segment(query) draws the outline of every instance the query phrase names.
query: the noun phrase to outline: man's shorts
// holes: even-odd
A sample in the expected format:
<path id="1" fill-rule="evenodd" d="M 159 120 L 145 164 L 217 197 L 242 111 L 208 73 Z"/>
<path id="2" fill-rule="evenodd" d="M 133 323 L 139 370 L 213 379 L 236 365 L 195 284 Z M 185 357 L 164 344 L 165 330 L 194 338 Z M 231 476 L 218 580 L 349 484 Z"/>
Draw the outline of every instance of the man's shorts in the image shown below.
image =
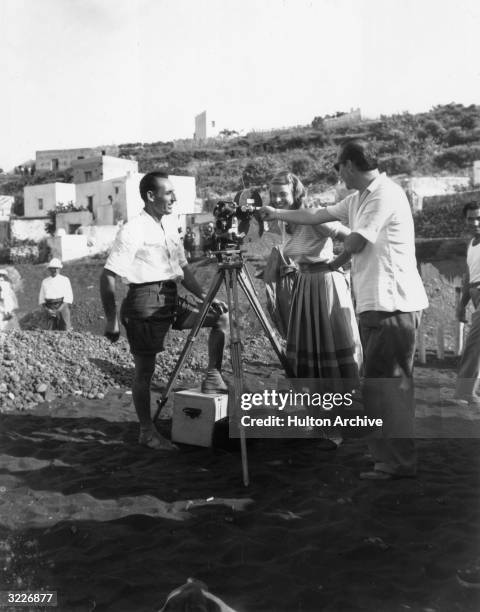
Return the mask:
<path id="1" fill-rule="evenodd" d="M 164 350 L 164 340 L 170 328 L 180 330 L 193 328 L 199 309 L 177 296 L 177 284 L 173 281 L 156 282 L 137 285 L 130 285 L 127 295 L 121 306 L 120 317 L 126 331 L 131 353 L 135 355 L 153 355 Z M 217 324 L 221 315 L 210 308 L 202 327 L 212 327 Z"/>

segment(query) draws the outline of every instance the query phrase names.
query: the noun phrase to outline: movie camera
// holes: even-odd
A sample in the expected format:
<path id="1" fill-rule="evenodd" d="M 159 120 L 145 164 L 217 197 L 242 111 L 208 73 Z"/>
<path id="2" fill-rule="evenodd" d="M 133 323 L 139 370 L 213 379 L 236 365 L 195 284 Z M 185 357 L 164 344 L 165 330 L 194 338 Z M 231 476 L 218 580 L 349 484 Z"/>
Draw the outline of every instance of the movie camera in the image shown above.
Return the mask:
<path id="1" fill-rule="evenodd" d="M 215 239 L 217 251 L 235 249 L 242 245 L 244 240 L 248 233 L 250 228 L 250 223 L 253 217 L 257 221 L 259 230 L 259 236 L 262 236 L 264 232 L 264 221 L 260 218 L 259 210 L 263 205 L 261 196 L 257 188 L 249 188 L 238 192 L 235 196 L 233 200 L 219 200 L 215 206 L 213 212 L 215 219 Z"/>

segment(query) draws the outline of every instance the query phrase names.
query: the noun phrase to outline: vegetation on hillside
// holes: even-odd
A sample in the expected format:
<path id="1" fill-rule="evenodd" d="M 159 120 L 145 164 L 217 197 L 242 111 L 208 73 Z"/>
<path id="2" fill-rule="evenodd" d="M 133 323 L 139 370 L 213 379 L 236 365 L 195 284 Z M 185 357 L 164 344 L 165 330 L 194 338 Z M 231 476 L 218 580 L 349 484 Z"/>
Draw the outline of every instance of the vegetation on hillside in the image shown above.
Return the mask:
<path id="1" fill-rule="evenodd" d="M 175 174 L 195 176 L 199 196 L 209 198 L 229 194 L 245 186 L 266 184 L 276 170 L 287 169 L 299 175 L 313 193 L 321 191 L 336 183 L 337 175 L 333 169 L 338 144 L 349 137 L 364 137 L 375 141 L 381 166 L 391 175 L 400 174 L 424 175 L 439 174 L 469 174 L 473 160 L 480 159 L 480 105 L 451 104 L 434 107 L 430 112 L 415 114 L 405 113 L 381 117 L 377 120 L 363 120 L 350 126 L 327 129 L 321 116 L 314 118 L 310 126 L 251 133 L 233 138 L 229 135 L 199 143 L 190 140 L 184 141 L 124 144 L 119 146 L 120 156 L 138 160 L 140 172 L 145 172 L 161 168 Z M 0 174 L 0 193 L 16 195 L 16 214 L 22 214 L 24 185 L 56 181 L 72 182 L 72 171 L 43 173 L 29 176 Z M 431 221 L 424 219 L 418 225 L 432 233 Z"/>
<path id="2" fill-rule="evenodd" d="M 474 159 L 480 159 L 480 106 L 472 105 L 467 107 L 454 103 L 433 108 L 430 112 L 412 115 L 408 113 L 382 117 L 375 121 L 363 120 L 346 128 L 327 129 L 322 119 L 317 116 L 309 126 L 266 132 L 254 132 L 232 139 L 212 139 L 204 143 L 195 143 L 191 141 L 160 142 L 148 144 L 134 143 L 120 145 L 120 155 L 137 159 L 142 173 L 160 167 L 175 173 L 195 176 L 200 195 L 223 194 L 248 186 L 266 183 L 277 169 L 287 169 L 299 174 L 307 185 L 317 192 L 335 183 L 338 178 L 332 167 L 338 144 L 347 138 L 359 136 L 374 140 L 377 146 L 381 167 L 391 174 L 466 174 Z"/>

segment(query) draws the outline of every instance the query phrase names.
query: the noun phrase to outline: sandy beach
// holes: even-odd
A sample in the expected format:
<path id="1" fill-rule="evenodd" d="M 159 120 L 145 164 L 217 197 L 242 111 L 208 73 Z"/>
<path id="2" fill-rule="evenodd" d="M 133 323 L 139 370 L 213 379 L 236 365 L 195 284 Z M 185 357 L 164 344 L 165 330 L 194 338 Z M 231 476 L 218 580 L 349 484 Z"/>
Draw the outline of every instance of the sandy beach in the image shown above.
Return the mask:
<path id="1" fill-rule="evenodd" d="M 158 453 L 137 446 L 137 427 L 129 393 L 124 389 L 111 390 L 103 401 L 76 397 L 45 403 L 28 413 L 8 413 L 1 416 L 1 549 L 5 588 L 57 590 L 60 611 L 152 611 L 160 608 L 168 592 L 192 577 L 205 581 L 210 590 L 239 612 L 381 611 L 466 612 L 478 609 L 479 596 L 456 583 L 455 572 L 478 553 L 479 483 L 478 472 L 479 440 L 466 438 L 418 440 L 420 472 L 417 479 L 375 483 L 358 480 L 358 472 L 370 465 L 364 440 L 350 438 L 336 451 L 324 452 L 316 440 L 252 440 L 248 443 L 251 485 L 246 489 L 241 482 L 240 452 L 182 446 L 177 453 Z M 420 399 L 418 426 L 432 432 L 428 419 L 440 418 Z M 440 371 L 446 389 L 453 383 L 453 370 Z M 432 372 L 427 368 L 418 370 L 418 384 L 428 379 Z M 170 421 L 161 420 L 161 428 L 168 433 Z M 472 425 L 478 424 L 480 415 L 469 418 Z"/>

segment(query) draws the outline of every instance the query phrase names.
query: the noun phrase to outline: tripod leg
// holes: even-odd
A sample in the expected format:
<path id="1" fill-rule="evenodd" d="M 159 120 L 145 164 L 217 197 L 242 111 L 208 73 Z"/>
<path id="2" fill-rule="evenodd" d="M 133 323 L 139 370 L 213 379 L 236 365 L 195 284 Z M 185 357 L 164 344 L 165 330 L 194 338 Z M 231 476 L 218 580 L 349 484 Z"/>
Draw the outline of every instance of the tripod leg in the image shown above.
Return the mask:
<path id="1" fill-rule="evenodd" d="M 174 369 L 171 374 L 169 380 L 161 398 L 158 402 L 158 406 L 152 422 L 156 422 L 162 408 L 165 404 L 173 386 L 183 365 L 190 353 L 197 335 L 205 319 L 209 309 L 221 285 L 224 275 L 222 270 L 218 269 L 209 289 L 208 293 L 199 311 L 195 323 L 191 329 Z"/>
<path id="2" fill-rule="evenodd" d="M 240 405 L 241 395 L 243 391 L 243 375 L 241 355 L 241 341 L 239 331 L 239 316 L 238 299 L 237 270 L 229 269 L 226 281 L 226 288 L 227 298 L 230 315 L 230 336 L 231 344 L 230 348 L 233 374 L 233 392 L 229 396 L 229 404 L 233 410 L 234 422 L 237 426 L 237 410 Z M 244 486 L 249 486 L 249 480 L 247 450 L 245 434 L 243 427 L 240 427 L 240 440 L 242 467 L 242 473 Z"/>
<path id="3" fill-rule="evenodd" d="M 273 328 L 268 320 L 260 303 L 251 279 L 248 273 L 245 272 L 246 269 L 242 268 L 238 273 L 238 277 L 239 283 L 242 288 L 265 332 L 284 369 L 287 376 L 293 378 L 294 376 L 290 365 L 280 344 Z"/>

